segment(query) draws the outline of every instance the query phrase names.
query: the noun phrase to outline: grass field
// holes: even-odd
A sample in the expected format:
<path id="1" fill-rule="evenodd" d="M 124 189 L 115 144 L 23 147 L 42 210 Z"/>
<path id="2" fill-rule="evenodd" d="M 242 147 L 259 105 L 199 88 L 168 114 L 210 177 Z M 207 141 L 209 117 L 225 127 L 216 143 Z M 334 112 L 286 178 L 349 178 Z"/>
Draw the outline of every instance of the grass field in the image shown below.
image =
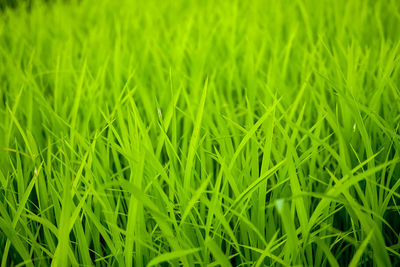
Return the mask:
<path id="1" fill-rule="evenodd" d="M 145 1 L 34 1 L 27 5 L 27 1 L 11 6 L 4 4 L 0 13 L 0 266 L 154 266 L 400 266 L 400 0 L 287 0 L 213 1 L 209 0 Z"/>

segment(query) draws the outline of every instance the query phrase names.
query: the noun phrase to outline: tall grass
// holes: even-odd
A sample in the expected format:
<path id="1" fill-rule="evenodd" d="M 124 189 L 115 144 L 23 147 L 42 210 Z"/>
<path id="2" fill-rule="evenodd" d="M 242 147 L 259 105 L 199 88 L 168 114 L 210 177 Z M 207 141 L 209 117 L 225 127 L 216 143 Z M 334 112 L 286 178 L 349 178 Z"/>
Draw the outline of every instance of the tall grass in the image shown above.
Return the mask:
<path id="1" fill-rule="evenodd" d="M 379 1 L 346 0 L 218 1 L 104 1 L 34 1 L 1 11 L 0 24 L 0 266 L 106 266 L 182 265 L 187 266 L 394 266 L 400 264 L 400 156 L 400 2 L 395 0 Z"/>

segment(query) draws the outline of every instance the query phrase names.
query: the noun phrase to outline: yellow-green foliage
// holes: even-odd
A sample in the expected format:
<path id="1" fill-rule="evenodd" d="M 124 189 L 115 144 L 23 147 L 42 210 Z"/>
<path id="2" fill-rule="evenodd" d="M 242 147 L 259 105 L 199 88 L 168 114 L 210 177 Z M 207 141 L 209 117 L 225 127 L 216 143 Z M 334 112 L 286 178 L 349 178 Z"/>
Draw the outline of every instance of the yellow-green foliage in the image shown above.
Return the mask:
<path id="1" fill-rule="evenodd" d="M 3 1 L 0 12 L 0 266 L 144 266 L 148 265 L 177 266 L 394 266 L 400 264 L 400 165 L 400 0 L 252 0 L 248 1 L 174 0 L 122 0 L 38 1 L 31 0 L 9 5 L 12 1 Z"/>

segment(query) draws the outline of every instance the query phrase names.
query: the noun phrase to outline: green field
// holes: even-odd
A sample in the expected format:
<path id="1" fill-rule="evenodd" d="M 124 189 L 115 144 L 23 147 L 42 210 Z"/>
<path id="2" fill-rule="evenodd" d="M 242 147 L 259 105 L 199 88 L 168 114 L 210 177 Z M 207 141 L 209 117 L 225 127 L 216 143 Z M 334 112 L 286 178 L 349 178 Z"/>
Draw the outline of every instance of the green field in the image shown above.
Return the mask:
<path id="1" fill-rule="evenodd" d="M 142 0 L 20 1 L 0 0 L 0 190 L 0 266 L 317 266 L 400 266 L 400 0 L 254 0 L 245 1 L 177 0 Z"/>

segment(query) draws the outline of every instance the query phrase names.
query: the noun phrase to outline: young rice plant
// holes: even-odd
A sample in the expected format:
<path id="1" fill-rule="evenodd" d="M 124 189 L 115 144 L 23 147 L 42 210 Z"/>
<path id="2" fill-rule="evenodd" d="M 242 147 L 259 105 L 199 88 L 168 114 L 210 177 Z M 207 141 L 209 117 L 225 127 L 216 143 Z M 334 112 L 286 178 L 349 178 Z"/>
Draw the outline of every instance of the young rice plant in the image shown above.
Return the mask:
<path id="1" fill-rule="evenodd" d="M 400 0 L 271 0 L 229 1 L 197 0 L 189 1 L 33 0 L 29 1 L 2 1 L 0 12 L 0 266 L 361 266 L 400 266 Z"/>

